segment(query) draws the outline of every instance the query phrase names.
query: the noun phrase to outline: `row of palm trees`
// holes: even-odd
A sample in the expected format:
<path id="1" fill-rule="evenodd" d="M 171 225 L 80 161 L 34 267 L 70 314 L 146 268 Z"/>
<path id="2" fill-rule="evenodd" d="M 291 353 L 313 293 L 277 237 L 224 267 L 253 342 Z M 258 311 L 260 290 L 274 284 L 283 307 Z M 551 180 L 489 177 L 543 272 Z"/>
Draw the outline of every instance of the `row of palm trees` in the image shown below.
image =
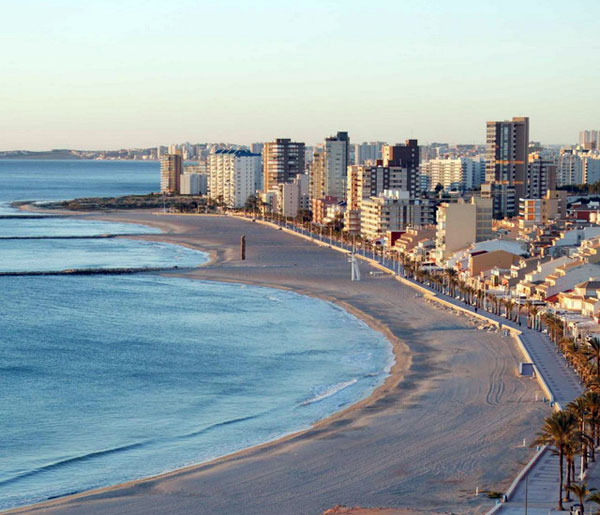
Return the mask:
<path id="1" fill-rule="evenodd" d="M 519 305 L 510 298 L 502 298 L 490 293 L 473 287 L 459 280 L 456 270 L 450 268 L 443 271 L 429 272 L 420 268 L 419 264 L 407 257 L 401 257 L 405 275 L 450 296 L 462 299 L 467 304 L 482 309 L 519 323 L 524 311 L 527 316 L 527 328 L 541 330 L 545 327 L 551 339 L 562 353 L 569 364 L 586 384 L 586 392 L 569 404 L 565 410 L 556 412 L 546 418 L 544 425 L 533 445 L 550 445 L 559 459 L 559 476 L 558 509 L 564 510 L 563 502 L 570 501 L 571 492 L 578 499 L 583 508 L 586 500 L 600 504 L 600 492 L 593 493 L 594 488 L 588 488 L 587 483 L 576 483 L 576 457 L 581 456 L 581 472 L 587 470 L 589 463 L 596 461 L 596 450 L 600 445 L 600 339 L 592 338 L 582 342 L 566 336 L 563 323 L 557 316 L 547 311 L 541 312 L 539 306 L 529 301 Z"/>
<path id="2" fill-rule="evenodd" d="M 573 401 L 562 411 L 555 412 L 546 418 L 543 427 L 532 445 L 550 445 L 559 459 L 559 475 L 558 508 L 564 510 L 563 503 L 570 500 L 570 493 L 576 496 L 582 506 L 586 500 L 600 505 L 600 493 L 592 493 L 593 488 L 588 488 L 587 483 L 576 483 L 576 457 L 581 456 L 581 472 L 587 470 L 589 463 L 596 461 L 596 450 L 600 445 L 600 339 L 592 338 L 582 342 L 566 336 L 562 321 L 552 313 L 540 309 L 539 305 L 530 301 L 518 303 L 513 300 L 470 285 L 460 279 L 457 271 L 451 267 L 441 271 L 428 271 L 422 268 L 418 262 L 405 254 L 400 254 L 399 259 L 402 265 L 404 275 L 454 298 L 458 297 L 464 303 L 477 309 L 482 309 L 520 324 L 522 315 L 526 314 L 526 324 L 528 328 L 540 331 L 545 328 L 548 335 L 586 385 L 585 393 Z"/>
<path id="3" fill-rule="evenodd" d="M 544 425 L 532 445 L 550 445 L 553 449 L 553 453 L 558 456 L 559 470 L 558 509 L 564 510 L 563 503 L 570 501 L 570 492 L 577 496 L 583 508 L 584 499 L 600 504 L 600 493 L 592 494 L 585 483 L 577 484 L 575 480 L 576 472 L 576 457 L 581 455 L 581 473 L 586 470 L 590 462 L 596 462 L 596 449 L 600 441 L 600 381 L 588 387 L 585 393 L 569 404 L 565 410 L 555 412 L 545 419 Z"/>
<path id="4" fill-rule="evenodd" d="M 415 261 L 403 254 L 399 257 L 402 263 L 405 275 L 429 286 L 435 290 L 456 298 L 457 296 L 466 304 L 479 309 L 483 309 L 499 316 L 504 316 L 506 319 L 520 324 L 521 317 L 525 311 L 527 318 L 527 327 L 541 330 L 541 325 L 538 318 L 539 308 L 536 304 L 530 301 L 523 303 L 517 303 L 512 298 L 499 296 L 493 293 L 468 284 L 460 279 L 457 271 L 453 268 L 447 268 L 442 271 L 426 271 Z"/>

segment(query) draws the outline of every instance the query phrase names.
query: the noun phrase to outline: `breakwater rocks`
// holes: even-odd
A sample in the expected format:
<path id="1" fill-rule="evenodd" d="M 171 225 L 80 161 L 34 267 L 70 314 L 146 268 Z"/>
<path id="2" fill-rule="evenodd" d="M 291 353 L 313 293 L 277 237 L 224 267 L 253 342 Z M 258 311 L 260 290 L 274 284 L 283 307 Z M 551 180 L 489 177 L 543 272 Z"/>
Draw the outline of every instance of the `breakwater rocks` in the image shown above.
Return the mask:
<path id="1" fill-rule="evenodd" d="M 9 214 L 8 215 L 0 215 L 0 219 L 35 219 L 58 218 L 63 218 L 65 215 L 46 215 L 42 214 L 38 215 L 37 214 L 33 215 L 26 214 L 20 215 L 22 214 L 13 214 L 15 215 Z"/>
<path id="2" fill-rule="evenodd" d="M 175 266 L 171 267 L 153 267 L 131 268 L 94 268 L 70 269 L 55 271 L 32 271 L 16 272 L 10 271 L 0 272 L 0 276 L 50 276 L 73 275 L 117 275 L 152 272 L 162 272 L 180 270 L 179 266 Z"/>
<path id="3" fill-rule="evenodd" d="M 91 235 L 83 235 L 79 236 L 73 235 L 43 236 L 0 236 L 0 240 L 39 240 L 76 239 L 100 239 L 113 238 L 121 236 L 132 236 L 137 234 L 131 233 L 133 234 L 113 234 Z"/>

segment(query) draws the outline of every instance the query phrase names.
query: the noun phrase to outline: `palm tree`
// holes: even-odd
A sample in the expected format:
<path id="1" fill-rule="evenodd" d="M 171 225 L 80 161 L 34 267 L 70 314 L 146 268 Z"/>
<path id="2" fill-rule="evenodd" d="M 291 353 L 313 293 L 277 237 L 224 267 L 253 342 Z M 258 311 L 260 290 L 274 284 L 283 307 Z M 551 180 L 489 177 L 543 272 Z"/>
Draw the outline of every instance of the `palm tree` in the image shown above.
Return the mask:
<path id="1" fill-rule="evenodd" d="M 584 514 L 584 500 L 591 492 L 595 490 L 595 488 L 588 489 L 587 483 L 583 483 L 579 484 L 576 483 L 567 487 L 569 491 L 573 493 L 578 499 L 581 506 L 581 511 L 582 515 Z M 591 500 L 594 502 L 589 496 L 587 500 Z"/>
<path id="2" fill-rule="evenodd" d="M 533 329 L 538 330 L 537 323 L 537 315 L 539 311 L 539 309 L 534 305 L 529 309 L 529 314 L 531 319 L 530 326 Z"/>
<path id="3" fill-rule="evenodd" d="M 451 268 L 446 268 L 444 272 L 447 278 L 448 292 L 449 296 L 454 296 L 452 292 L 453 292 L 453 287 L 455 283 L 457 272 L 455 269 Z"/>
<path id="4" fill-rule="evenodd" d="M 600 505 L 600 493 L 597 492 L 592 494 L 587 497 L 587 501 L 593 502 Z"/>
<path id="5" fill-rule="evenodd" d="M 579 424 L 579 429 L 581 436 L 581 451 L 583 463 L 583 470 L 586 470 L 588 466 L 588 451 L 587 449 L 589 437 L 587 437 L 586 428 L 587 421 L 589 414 L 588 404 L 584 397 L 580 396 L 570 403 L 567 407 L 568 410 L 575 415 Z"/>
<path id="6" fill-rule="evenodd" d="M 558 509 L 563 511 L 563 498 L 564 460 L 565 452 L 572 439 L 577 427 L 575 416 L 571 413 L 563 411 L 559 411 L 552 414 L 546 418 L 542 430 L 538 435 L 532 445 L 550 445 L 555 448 L 559 459 L 559 488 Z"/>
<path id="7" fill-rule="evenodd" d="M 590 458 L 593 463 L 595 460 L 595 446 L 598 445 L 598 426 L 600 422 L 600 393 L 588 390 L 584 393 L 583 397 L 587 405 L 588 413 L 588 422 L 591 426 L 592 433 L 591 434 L 591 444 L 590 446 L 591 454 Z"/>
<path id="8" fill-rule="evenodd" d="M 513 313 L 515 304 L 513 300 L 508 299 L 504 302 L 506 313 L 506 318 L 509 320 L 513 321 Z"/>
<path id="9" fill-rule="evenodd" d="M 587 342 L 588 346 L 584 352 L 589 361 L 595 361 L 596 369 L 596 376 L 600 378 L 600 339 L 595 337 L 590 337 Z"/>

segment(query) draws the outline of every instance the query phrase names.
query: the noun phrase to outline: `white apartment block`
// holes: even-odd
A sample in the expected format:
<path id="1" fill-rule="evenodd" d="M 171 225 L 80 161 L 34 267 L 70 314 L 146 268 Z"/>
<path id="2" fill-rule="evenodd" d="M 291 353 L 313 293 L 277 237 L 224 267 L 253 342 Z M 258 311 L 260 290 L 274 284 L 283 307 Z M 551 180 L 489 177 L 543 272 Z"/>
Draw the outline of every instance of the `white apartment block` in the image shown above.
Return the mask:
<path id="1" fill-rule="evenodd" d="M 466 190 L 479 188 L 485 176 L 485 162 L 480 159 L 474 159 L 461 157 L 454 159 L 432 159 L 421 164 L 421 174 L 427 177 L 427 181 L 429 190 L 434 191 L 440 183 L 445 191 L 453 190 Z"/>
<path id="2" fill-rule="evenodd" d="M 403 190 L 408 191 L 407 172 L 406 168 L 394 167 L 390 167 L 379 165 L 353 165 L 348 167 L 347 172 L 347 190 L 346 194 L 347 204 L 347 208 L 345 214 L 345 230 L 351 233 L 356 233 L 360 232 L 360 220 L 362 204 L 365 200 L 381 195 L 384 190 Z"/>
<path id="3" fill-rule="evenodd" d="M 348 164 L 347 156 L 348 154 L 348 141 L 335 139 L 331 138 L 327 138 L 325 142 L 325 156 L 324 191 L 326 196 L 333 196 L 342 199 L 345 197 L 346 189 L 346 172 Z"/>
<path id="4" fill-rule="evenodd" d="M 404 230 L 410 226 L 419 226 L 428 221 L 427 205 L 410 198 L 410 192 L 398 190 L 387 190 L 377 197 L 372 197 L 362 202 L 360 222 L 360 232 L 363 238 L 374 240 L 385 236 L 387 231 L 397 231 Z"/>
<path id="5" fill-rule="evenodd" d="M 216 149 L 209 155 L 208 164 L 208 195 L 215 200 L 222 200 L 227 207 L 234 208 L 242 208 L 250 196 L 256 194 L 256 185 L 260 182 L 261 166 L 261 156 L 245 150 L 228 150 Z"/>
<path id="6" fill-rule="evenodd" d="M 295 179 L 290 182 L 278 184 L 275 190 L 275 197 L 273 210 L 283 216 L 290 218 L 296 217 L 302 211 L 309 211 L 310 205 L 308 192 L 309 186 L 309 178 L 307 174 L 299 174 Z"/>
<path id="7" fill-rule="evenodd" d="M 592 184 L 600 180 L 600 154 L 597 152 L 584 152 L 566 148 L 561 150 L 557 167 L 557 176 L 556 181 L 558 186 L 568 185 L 572 184 L 576 185 L 581 184 Z"/>
<path id="8" fill-rule="evenodd" d="M 183 195 L 205 195 L 207 192 L 208 178 L 208 174 L 204 173 L 185 172 L 181 175 L 180 182 L 180 193 Z"/>

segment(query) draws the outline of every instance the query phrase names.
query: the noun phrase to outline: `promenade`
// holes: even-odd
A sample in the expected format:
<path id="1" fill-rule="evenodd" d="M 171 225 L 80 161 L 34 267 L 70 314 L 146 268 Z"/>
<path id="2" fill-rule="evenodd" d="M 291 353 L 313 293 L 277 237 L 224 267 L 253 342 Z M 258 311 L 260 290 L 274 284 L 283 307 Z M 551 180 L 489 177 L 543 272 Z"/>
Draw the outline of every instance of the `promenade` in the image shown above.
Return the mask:
<path id="1" fill-rule="evenodd" d="M 561 410 L 570 402 L 583 393 L 584 388 L 579 378 L 547 335 L 539 331 L 527 328 L 526 319 L 522 316 L 520 323 L 509 321 L 504 317 L 479 309 L 476 313 L 474 308 L 460 300 L 434 290 L 426 285 L 403 276 L 401 266 L 396 262 L 359 249 L 357 255 L 367 261 L 401 278 L 402 282 L 410 284 L 420 290 L 425 289 L 429 291 L 432 298 L 440 299 L 462 311 L 485 317 L 505 327 L 521 332 L 518 337 L 534 365 L 537 373 L 551 395 L 548 400 Z M 507 501 L 494 507 L 489 513 L 522 514 L 526 508 L 529 514 L 545 514 L 552 513 L 557 503 L 558 477 L 558 460 L 548 448 L 538 453 L 514 481 L 507 493 Z M 347 245 L 321 236 L 312 235 L 296 227 L 287 226 L 287 229 L 314 239 L 320 243 L 349 252 L 353 249 Z M 600 484 L 600 467 L 593 464 L 588 471 L 588 481 L 592 484 Z M 567 509 L 573 503 L 564 503 Z"/>

